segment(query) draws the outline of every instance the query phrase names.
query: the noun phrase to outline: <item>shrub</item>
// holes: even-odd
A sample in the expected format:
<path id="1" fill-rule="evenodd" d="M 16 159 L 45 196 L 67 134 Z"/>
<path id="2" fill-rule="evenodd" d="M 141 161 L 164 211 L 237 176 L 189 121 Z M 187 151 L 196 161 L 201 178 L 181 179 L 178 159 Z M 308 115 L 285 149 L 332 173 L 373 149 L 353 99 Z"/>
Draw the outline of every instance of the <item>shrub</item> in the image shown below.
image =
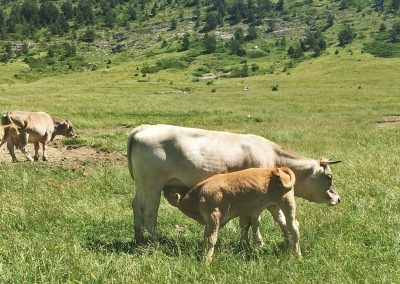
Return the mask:
<path id="1" fill-rule="evenodd" d="M 347 26 L 342 30 L 340 31 L 338 37 L 339 41 L 339 45 L 341 46 L 345 46 L 347 44 L 351 43 L 354 39 L 356 37 L 356 33 L 348 26 Z"/>

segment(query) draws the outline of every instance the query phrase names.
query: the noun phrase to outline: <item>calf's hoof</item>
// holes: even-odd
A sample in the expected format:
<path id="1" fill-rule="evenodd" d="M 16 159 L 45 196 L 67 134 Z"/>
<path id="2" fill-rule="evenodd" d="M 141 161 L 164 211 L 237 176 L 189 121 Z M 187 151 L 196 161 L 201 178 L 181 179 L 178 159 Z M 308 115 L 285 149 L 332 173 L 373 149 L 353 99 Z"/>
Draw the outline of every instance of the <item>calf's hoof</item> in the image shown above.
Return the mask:
<path id="1" fill-rule="evenodd" d="M 47 157 L 43 157 L 42 160 L 44 161 L 48 161 L 48 158 Z"/>

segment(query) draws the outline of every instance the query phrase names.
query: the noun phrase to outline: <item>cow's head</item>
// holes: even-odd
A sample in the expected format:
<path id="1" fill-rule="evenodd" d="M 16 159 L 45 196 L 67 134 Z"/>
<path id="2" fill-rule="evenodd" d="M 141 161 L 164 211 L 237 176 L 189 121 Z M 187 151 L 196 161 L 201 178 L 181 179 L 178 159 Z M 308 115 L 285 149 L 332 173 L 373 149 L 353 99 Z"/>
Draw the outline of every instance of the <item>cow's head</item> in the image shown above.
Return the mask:
<path id="1" fill-rule="evenodd" d="M 304 188 L 304 194 L 301 195 L 306 199 L 313 202 L 320 203 L 325 203 L 331 205 L 338 205 L 340 202 L 340 198 L 333 183 L 333 179 L 332 172 L 329 165 L 339 163 L 342 161 L 335 161 L 325 158 L 321 158 L 318 162 L 313 169 L 311 173 L 304 177 L 303 184 L 300 186 Z"/>
<path id="2" fill-rule="evenodd" d="M 67 120 L 66 120 L 60 124 L 57 130 L 58 130 L 58 134 L 70 138 L 77 138 L 78 136 L 74 131 L 74 129 L 72 123 Z"/>

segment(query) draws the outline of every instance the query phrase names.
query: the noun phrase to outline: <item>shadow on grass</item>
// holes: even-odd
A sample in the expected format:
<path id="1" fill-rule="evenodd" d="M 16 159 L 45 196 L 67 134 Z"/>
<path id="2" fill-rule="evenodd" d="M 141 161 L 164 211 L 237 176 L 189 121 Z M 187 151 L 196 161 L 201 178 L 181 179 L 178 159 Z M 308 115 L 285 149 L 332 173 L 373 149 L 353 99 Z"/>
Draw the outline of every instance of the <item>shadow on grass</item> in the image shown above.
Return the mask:
<path id="1" fill-rule="evenodd" d="M 188 256 L 193 256 L 199 261 L 203 261 L 203 255 L 204 245 L 201 239 L 197 240 L 178 238 L 169 238 L 162 236 L 155 242 L 147 240 L 144 244 L 138 244 L 134 241 L 125 241 L 117 240 L 111 241 L 95 239 L 87 241 L 86 246 L 89 250 L 97 252 L 108 253 L 123 253 L 135 255 L 151 255 L 158 251 L 172 257 L 178 257 L 183 255 Z M 261 248 L 254 244 L 249 248 L 242 248 L 237 240 L 224 240 L 222 243 L 218 242 L 216 246 L 215 256 L 221 254 L 232 255 L 245 261 L 252 261 L 261 259 L 265 257 L 272 256 L 280 258 L 289 255 L 287 246 L 285 242 L 279 243 L 271 247 L 271 244 Z"/>

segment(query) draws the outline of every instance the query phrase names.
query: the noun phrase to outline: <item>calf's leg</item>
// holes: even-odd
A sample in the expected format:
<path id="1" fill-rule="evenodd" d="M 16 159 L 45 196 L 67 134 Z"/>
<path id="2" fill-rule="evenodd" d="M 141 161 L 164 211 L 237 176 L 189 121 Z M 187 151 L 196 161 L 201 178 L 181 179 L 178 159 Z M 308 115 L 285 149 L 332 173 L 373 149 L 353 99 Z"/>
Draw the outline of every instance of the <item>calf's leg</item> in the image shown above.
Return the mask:
<path id="1" fill-rule="evenodd" d="M 217 207 L 211 214 L 207 222 L 204 233 L 205 245 L 205 258 L 206 262 L 208 262 L 212 261 L 212 257 L 214 252 L 214 248 L 217 241 L 219 226 L 220 228 L 221 213 L 220 211 Z"/>
<path id="2" fill-rule="evenodd" d="M 248 248 L 249 246 L 249 242 L 248 233 L 251 223 L 251 217 L 246 215 L 243 215 L 239 217 L 239 223 L 241 230 L 241 236 L 240 243 L 242 248 Z"/>
<path id="3" fill-rule="evenodd" d="M 18 158 L 17 160 L 14 149 L 14 144 L 11 140 L 11 139 L 7 141 L 7 147 L 12 158 L 13 163 L 14 162 L 18 162 Z"/>
<path id="4" fill-rule="evenodd" d="M 254 241 L 258 243 L 260 247 L 263 247 L 265 244 L 262 238 L 259 227 L 260 222 L 261 218 L 261 213 L 259 213 L 252 217 L 251 221 L 251 225 L 253 233 L 253 237 Z"/>
<path id="5" fill-rule="evenodd" d="M 134 231 L 135 240 L 137 244 L 143 243 L 144 239 L 143 232 L 144 218 L 144 214 L 142 204 L 141 191 L 139 187 L 136 188 L 136 193 L 133 199 L 132 204 L 133 215 Z"/>

